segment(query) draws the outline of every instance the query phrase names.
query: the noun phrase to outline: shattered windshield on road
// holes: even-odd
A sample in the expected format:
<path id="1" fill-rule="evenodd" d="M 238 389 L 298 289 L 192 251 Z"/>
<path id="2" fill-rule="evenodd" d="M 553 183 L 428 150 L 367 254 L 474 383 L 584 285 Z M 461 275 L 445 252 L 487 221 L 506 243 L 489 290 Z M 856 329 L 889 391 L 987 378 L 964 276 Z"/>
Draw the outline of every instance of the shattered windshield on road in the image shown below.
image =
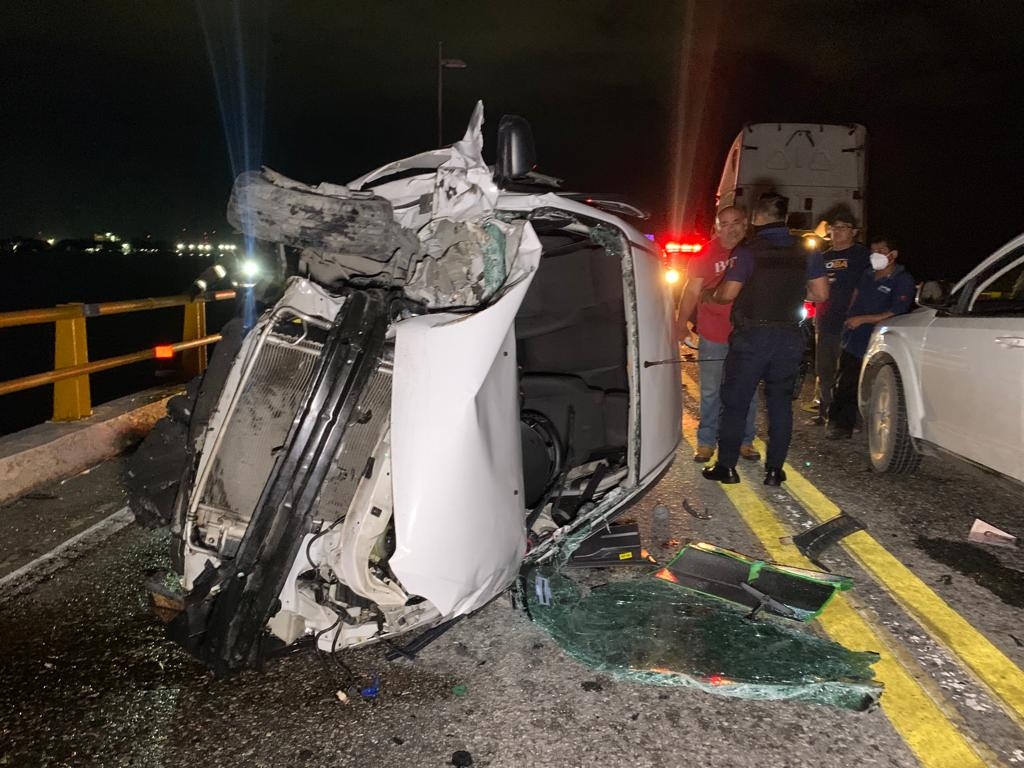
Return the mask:
<path id="1" fill-rule="evenodd" d="M 588 588 L 552 568 L 542 568 L 532 574 L 523 590 L 533 619 L 544 628 L 569 655 L 589 667 L 624 680 L 658 685 L 690 687 L 737 698 L 769 700 L 795 700 L 857 710 L 869 709 L 882 693 L 871 667 L 879 658 L 876 653 L 852 651 L 803 629 L 773 620 L 749 620 L 741 609 L 651 576 L 645 575 Z"/>

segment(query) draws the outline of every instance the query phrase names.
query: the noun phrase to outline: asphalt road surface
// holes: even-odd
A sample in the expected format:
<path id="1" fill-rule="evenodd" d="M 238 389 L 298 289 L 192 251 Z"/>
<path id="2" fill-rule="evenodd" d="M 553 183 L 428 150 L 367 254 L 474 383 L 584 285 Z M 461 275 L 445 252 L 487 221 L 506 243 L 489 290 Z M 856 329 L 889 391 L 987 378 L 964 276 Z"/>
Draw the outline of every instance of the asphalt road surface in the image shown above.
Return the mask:
<path id="1" fill-rule="evenodd" d="M 469 752 L 475 766 L 916 766 L 1024 765 L 1024 620 L 1024 559 L 1022 551 L 967 544 L 967 532 L 976 516 L 1014 533 L 1024 528 L 1021 490 L 946 460 L 927 458 L 913 477 L 880 476 L 868 471 L 865 437 L 833 443 L 798 410 L 789 482 L 780 490 L 762 486 L 760 465 L 743 461 L 743 483 L 725 488 L 702 479 L 691 457 L 696 426 L 691 366 L 683 440 L 676 462 L 655 489 L 623 515 L 640 523 L 651 552 L 662 559 L 688 540 L 701 540 L 800 566 L 799 552 L 778 540 L 844 510 L 867 527 L 822 557 L 828 568 L 855 577 L 856 588 L 829 608 L 812 629 L 850 647 L 883 654 L 875 672 L 886 686 L 880 706 L 865 713 L 797 703 L 741 700 L 684 688 L 652 686 L 613 680 L 567 657 L 546 633 L 502 597 L 445 635 L 412 661 L 387 662 L 379 648 L 343 654 L 342 662 L 363 680 L 379 674 L 380 692 L 376 699 L 341 702 L 335 694 L 349 684 L 346 670 L 332 659 L 306 651 L 267 660 L 264 669 L 217 681 L 164 637 L 143 587 L 148 574 L 166 565 L 166 535 L 115 522 L 89 528 L 125 505 L 118 460 L 0 509 L 0 648 L 0 765 L 23 766 L 445 766 L 457 751 Z M 83 537 L 12 579 L 9 575 L 84 530 Z M 670 508 L 668 528 L 654 530 L 652 510 L 659 504 Z M 712 515 L 704 521 L 684 512 L 682 499 Z"/>

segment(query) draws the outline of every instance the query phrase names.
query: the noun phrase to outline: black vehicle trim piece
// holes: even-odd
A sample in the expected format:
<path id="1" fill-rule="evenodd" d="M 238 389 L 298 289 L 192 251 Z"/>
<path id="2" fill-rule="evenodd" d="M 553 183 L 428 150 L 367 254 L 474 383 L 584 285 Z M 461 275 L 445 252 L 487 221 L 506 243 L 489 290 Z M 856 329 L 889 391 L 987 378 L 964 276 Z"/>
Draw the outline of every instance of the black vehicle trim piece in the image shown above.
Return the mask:
<path id="1" fill-rule="evenodd" d="M 354 291 L 347 296 L 321 352 L 313 384 L 302 405 L 266 483 L 235 557 L 215 568 L 209 565 L 197 579 L 186 601 L 185 611 L 168 626 L 168 634 L 222 678 L 258 662 L 259 642 L 269 620 L 280 608 L 278 597 L 305 534 L 310 532 L 315 503 L 331 462 L 322 459 L 333 456 L 340 450 L 360 396 L 382 354 L 389 317 L 387 296 L 381 291 Z"/>

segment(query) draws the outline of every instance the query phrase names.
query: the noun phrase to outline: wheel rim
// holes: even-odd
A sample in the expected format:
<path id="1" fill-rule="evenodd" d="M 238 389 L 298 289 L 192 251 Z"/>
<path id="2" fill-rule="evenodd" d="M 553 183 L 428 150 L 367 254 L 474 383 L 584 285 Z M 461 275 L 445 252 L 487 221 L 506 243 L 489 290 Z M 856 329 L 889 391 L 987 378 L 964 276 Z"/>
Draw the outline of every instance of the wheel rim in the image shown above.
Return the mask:
<path id="1" fill-rule="evenodd" d="M 892 445 L 894 422 L 896 417 L 895 410 L 894 383 L 891 370 L 883 369 L 877 376 L 872 392 L 872 405 L 870 417 L 869 445 L 872 461 L 877 465 L 885 463 L 890 454 Z"/>

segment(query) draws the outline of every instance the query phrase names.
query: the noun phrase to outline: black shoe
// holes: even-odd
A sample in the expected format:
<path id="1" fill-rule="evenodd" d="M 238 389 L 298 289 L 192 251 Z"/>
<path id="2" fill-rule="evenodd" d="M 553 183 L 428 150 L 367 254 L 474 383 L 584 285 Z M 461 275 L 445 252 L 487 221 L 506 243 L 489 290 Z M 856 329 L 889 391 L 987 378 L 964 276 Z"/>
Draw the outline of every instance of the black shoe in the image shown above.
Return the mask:
<path id="1" fill-rule="evenodd" d="M 714 466 L 702 468 L 702 474 L 706 479 L 713 480 L 726 484 L 735 484 L 740 482 L 740 478 L 734 467 L 727 467 L 717 462 Z"/>
<path id="2" fill-rule="evenodd" d="M 852 439 L 852 430 L 845 429 L 837 425 L 830 425 L 826 433 L 826 438 L 831 440 L 846 439 Z"/>
<path id="3" fill-rule="evenodd" d="M 785 471 L 780 468 L 766 468 L 766 472 L 764 480 L 764 485 L 769 486 L 778 486 L 787 479 Z"/>

